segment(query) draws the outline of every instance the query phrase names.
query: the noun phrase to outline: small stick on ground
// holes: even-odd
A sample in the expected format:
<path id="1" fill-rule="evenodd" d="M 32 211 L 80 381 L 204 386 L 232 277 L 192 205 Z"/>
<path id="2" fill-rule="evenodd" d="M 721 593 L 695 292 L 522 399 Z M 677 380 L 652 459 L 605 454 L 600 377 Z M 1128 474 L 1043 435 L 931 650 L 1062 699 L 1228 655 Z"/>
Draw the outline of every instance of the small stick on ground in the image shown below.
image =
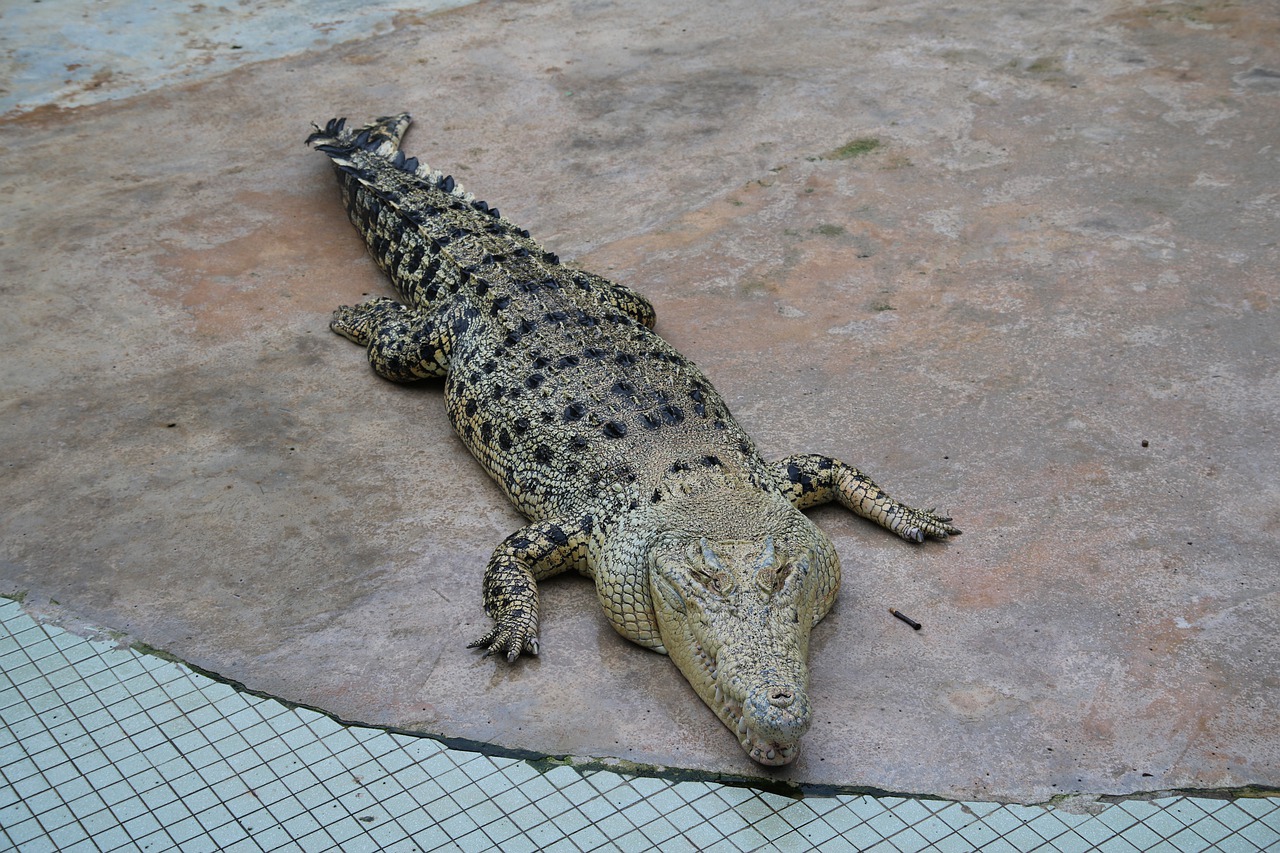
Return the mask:
<path id="1" fill-rule="evenodd" d="M 919 631 L 922 627 L 921 623 L 918 622 L 902 613 L 894 608 L 889 608 L 889 612 L 895 617 L 909 625 L 912 629 Z"/>

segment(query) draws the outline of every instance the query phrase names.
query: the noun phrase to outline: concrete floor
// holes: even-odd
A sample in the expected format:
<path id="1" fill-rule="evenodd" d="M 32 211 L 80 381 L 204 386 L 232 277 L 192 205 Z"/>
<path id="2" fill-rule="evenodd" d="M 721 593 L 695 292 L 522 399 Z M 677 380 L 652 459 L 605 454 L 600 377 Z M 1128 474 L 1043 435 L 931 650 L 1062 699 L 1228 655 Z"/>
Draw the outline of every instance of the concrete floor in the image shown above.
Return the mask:
<path id="1" fill-rule="evenodd" d="M 68 625 L 87 619 L 255 689 L 358 721 L 525 749 L 760 776 L 667 660 L 625 643 L 605 623 L 585 580 L 544 584 L 543 656 L 510 668 L 462 648 L 483 626 L 478 579 L 490 549 L 520 521 L 449 431 L 437 388 L 405 389 L 374 379 L 357 350 L 325 329 L 330 308 L 386 288 L 340 209 L 330 169 L 300 143 L 312 121 L 409 109 L 419 120 L 406 148 L 460 178 L 563 256 L 642 290 L 658 305 L 660 332 L 707 371 L 768 455 L 823 451 L 863 466 L 903 500 L 950 509 L 965 536 L 914 548 L 836 510 L 815 513 L 844 558 L 842 600 L 813 636 L 812 697 L 819 716 L 786 780 L 963 798 L 1042 801 L 1060 794 L 1280 786 L 1280 654 L 1277 268 L 1280 264 L 1280 12 L 1269 2 L 1008 4 L 816 3 L 783 16 L 764 3 L 604 5 L 551 2 L 398 13 L 386 31 L 78 107 L 73 97 L 7 113 L 0 127 L 2 290 L 0 591 Z M 917 634 L 887 615 L 892 605 L 925 623 Z"/>

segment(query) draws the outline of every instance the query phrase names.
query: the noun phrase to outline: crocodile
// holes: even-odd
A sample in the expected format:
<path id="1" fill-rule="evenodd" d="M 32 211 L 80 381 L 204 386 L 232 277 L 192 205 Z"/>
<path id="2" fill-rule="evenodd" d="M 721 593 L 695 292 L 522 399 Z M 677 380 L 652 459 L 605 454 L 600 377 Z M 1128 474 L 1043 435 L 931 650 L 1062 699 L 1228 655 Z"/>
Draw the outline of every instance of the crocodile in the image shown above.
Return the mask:
<path id="1" fill-rule="evenodd" d="M 346 212 L 401 299 L 379 297 L 334 311 L 330 329 L 364 347 L 375 374 L 397 382 L 441 379 L 448 417 L 463 442 L 528 522 L 497 546 L 483 574 L 482 599 L 493 628 L 469 645 L 509 660 L 539 652 L 538 582 L 571 569 L 593 579 L 606 618 L 623 637 L 668 656 L 755 762 L 769 766 L 793 762 L 813 714 L 807 693 L 809 632 L 830 610 L 840 585 L 840 564 L 832 543 L 801 510 L 833 501 L 913 542 L 959 534 L 948 517 L 898 503 L 861 471 L 834 458 L 808 453 L 766 462 L 703 372 L 654 332 L 655 312 L 649 301 L 630 288 L 560 262 L 522 229 L 441 172 L 404 154 L 399 145 L 411 118 L 401 113 L 355 129 L 339 118 L 314 127 L 306 142 L 332 159 Z"/>

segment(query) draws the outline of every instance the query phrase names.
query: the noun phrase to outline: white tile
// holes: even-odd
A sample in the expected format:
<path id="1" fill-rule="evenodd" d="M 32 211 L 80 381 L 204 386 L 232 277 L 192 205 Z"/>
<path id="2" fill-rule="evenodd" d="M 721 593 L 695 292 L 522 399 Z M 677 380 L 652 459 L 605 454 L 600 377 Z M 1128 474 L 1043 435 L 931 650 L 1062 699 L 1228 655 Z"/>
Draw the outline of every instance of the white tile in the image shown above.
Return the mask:
<path id="1" fill-rule="evenodd" d="M 1257 822 L 1242 829 L 1238 832 L 1238 836 L 1255 845 L 1259 851 L 1271 851 L 1280 848 L 1280 831 L 1261 822 Z"/>
<path id="2" fill-rule="evenodd" d="M 11 825 L 5 825 L 4 832 L 19 850 L 23 845 L 45 836 L 45 831 L 38 821 L 33 817 Z"/>
<path id="3" fill-rule="evenodd" d="M 113 851 L 125 849 L 131 845 L 131 840 L 123 827 L 116 823 L 99 831 L 95 831 L 92 836 L 95 845 L 99 851 Z"/>

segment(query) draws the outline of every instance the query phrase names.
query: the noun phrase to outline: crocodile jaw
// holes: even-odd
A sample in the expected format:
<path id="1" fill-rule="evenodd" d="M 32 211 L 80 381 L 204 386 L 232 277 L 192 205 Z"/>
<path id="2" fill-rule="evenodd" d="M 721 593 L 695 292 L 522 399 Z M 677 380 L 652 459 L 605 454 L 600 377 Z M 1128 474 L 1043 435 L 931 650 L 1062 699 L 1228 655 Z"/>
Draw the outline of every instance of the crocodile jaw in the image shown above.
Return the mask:
<path id="1" fill-rule="evenodd" d="M 718 678 L 721 668 L 716 657 L 702 644 L 693 639 L 691 655 L 671 654 L 672 658 L 698 694 L 734 734 L 751 759 L 765 766 L 782 766 L 790 763 L 799 755 L 800 745 L 799 739 L 810 726 L 811 711 L 804 690 L 774 685 L 756 692 L 766 701 L 750 701 L 739 685 L 728 679 L 723 686 Z M 768 700 L 769 693 L 779 691 L 789 694 L 787 708 L 781 708 Z"/>
<path id="2" fill-rule="evenodd" d="M 689 558 L 656 561 L 651 574 L 653 612 L 665 650 L 701 698 L 731 731 L 751 758 L 762 765 L 786 765 L 798 756 L 800 739 L 811 723 L 811 710 L 807 695 L 807 658 L 809 633 L 814 620 L 812 591 L 807 578 L 809 560 L 798 561 L 790 579 L 778 590 L 765 594 L 751 579 L 755 570 L 751 560 L 730 559 L 727 565 L 712 556 L 720 579 L 706 582 L 707 572 L 688 572 Z M 735 564 L 749 567 L 735 583 L 725 573 Z"/>

